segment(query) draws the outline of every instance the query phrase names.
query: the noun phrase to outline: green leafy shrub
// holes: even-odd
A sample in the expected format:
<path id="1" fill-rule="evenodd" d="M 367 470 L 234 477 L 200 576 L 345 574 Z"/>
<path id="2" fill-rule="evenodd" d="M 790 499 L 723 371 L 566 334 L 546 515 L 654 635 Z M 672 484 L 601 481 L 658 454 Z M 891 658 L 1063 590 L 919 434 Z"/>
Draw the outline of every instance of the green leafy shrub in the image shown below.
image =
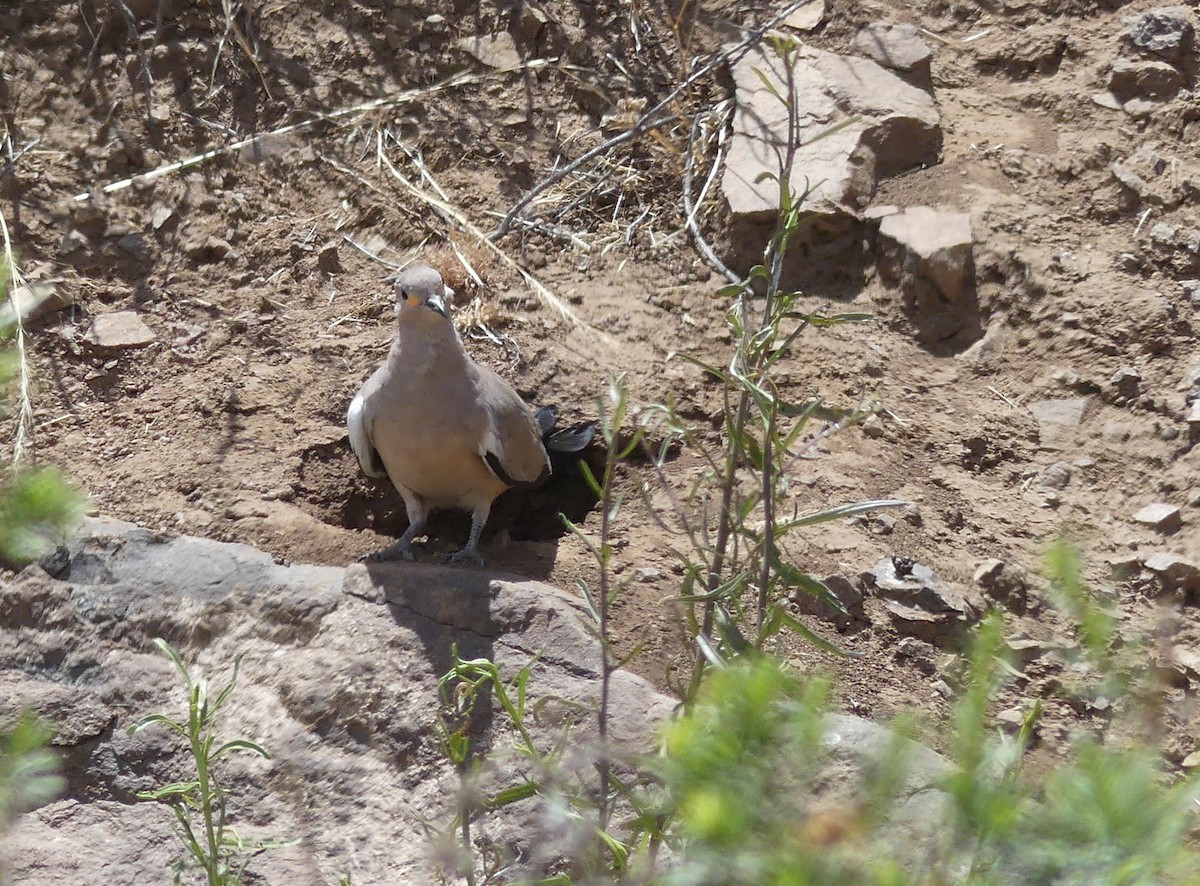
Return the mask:
<path id="1" fill-rule="evenodd" d="M 177 652 L 164 639 L 156 638 L 154 644 L 175 665 L 187 693 L 187 721 L 177 720 L 161 713 L 153 713 L 142 717 L 129 727 L 130 735 L 155 724 L 165 726 L 185 740 L 195 768 L 195 777 L 137 794 L 141 800 L 168 801 L 175 815 L 186 853 L 175 866 L 175 882 L 181 883 L 184 873 L 192 868 L 200 868 L 208 886 L 239 886 L 249 860 L 262 851 L 296 844 L 297 840 L 245 839 L 227 822 L 227 792 L 217 781 L 214 765 L 228 753 L 239 751 L 268 759 L 270 755 L 261 745 L 242 737 L 218 743 L 216 732 L 220 713 L 229 700 L 236 685 L 241 656 L 235 658 L 231 678 L 211 700 L 205 676 L 193 677 Z"/>

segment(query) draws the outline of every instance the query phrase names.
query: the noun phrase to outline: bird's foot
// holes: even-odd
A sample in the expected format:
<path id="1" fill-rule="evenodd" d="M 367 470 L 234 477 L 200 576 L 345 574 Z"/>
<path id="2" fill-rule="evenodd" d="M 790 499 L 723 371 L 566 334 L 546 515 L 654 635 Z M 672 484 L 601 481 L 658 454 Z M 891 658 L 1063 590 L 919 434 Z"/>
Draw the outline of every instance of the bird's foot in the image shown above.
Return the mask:
<path id="1" fill-rule="evenodd" d="M 468 545 L 462 549 L 447 556 L 446 562 L 451 564 L 472 563 L 484 568 L 487 564 L 474 545 Z"/>

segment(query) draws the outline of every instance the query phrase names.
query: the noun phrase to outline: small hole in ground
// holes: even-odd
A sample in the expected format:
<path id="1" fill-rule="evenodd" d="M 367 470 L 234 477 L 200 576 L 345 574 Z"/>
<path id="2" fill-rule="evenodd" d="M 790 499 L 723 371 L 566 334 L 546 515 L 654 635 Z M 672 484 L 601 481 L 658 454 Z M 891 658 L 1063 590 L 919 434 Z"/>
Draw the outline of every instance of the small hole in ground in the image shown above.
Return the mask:
<path id="1" fill-rule="evenodd" d="M 356 530 L 369 529 L 387 537 L 399 537 L 408 525 L 403 501 L 389 481 L 374 481 L 361 473 L 358 463 L 345 441 L 310 447 L 302 456 L 297 494 L 298 502 L 325 523 Z M 582 454 L 552 458 L 552 477 L 537 489 L 505 492 L 495 501 L 482 537 L 485 542 L 506 529 L 513 541 L 545 541 L 561 538 L 567 531 L 559 514 L 564 514 L 575 523 L 582 522 L 597 504 L 597 498 L 584 479 L 577 462 L 585 459 L 596 475 L 603 471 L 605 452 L 602 442 L 597 441 Z M 454 543 L 464 542 L 470 530 L 470 514 L 454 509 L 435 512 L 428 521 L 428 535 Z"/>

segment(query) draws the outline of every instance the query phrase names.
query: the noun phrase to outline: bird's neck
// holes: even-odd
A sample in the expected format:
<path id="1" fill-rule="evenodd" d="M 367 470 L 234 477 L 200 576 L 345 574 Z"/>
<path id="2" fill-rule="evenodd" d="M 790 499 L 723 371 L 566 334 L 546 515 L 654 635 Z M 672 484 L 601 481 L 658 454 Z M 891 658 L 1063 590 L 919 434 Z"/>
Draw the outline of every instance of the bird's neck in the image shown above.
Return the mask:
<path id="1" fill-rule="evenodd" d="M 438 324 L 432 328 L 400 323 L 392 351 L 403 356 L 404 364 L 412 371 L 432 370 L 435 366 L 467 362 L 469 358 L 455 327 L 451 323 Z"/>

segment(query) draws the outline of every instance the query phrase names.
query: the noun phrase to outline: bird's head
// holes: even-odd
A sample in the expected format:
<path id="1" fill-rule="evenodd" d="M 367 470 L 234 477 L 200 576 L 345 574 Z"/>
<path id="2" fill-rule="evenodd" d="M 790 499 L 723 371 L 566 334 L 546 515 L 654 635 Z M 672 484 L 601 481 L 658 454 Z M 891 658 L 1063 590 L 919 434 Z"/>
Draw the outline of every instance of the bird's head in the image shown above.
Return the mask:
<path id="1" fill-rule="evenodd" d="M 419 264 L 408 267 L 397 276 L 395 284 L 397 313 L 401 322 L 433 325 L 449 322 L 449 305 L 454 293 L 444 282 L 439 272 L 429 265 Z"/>

